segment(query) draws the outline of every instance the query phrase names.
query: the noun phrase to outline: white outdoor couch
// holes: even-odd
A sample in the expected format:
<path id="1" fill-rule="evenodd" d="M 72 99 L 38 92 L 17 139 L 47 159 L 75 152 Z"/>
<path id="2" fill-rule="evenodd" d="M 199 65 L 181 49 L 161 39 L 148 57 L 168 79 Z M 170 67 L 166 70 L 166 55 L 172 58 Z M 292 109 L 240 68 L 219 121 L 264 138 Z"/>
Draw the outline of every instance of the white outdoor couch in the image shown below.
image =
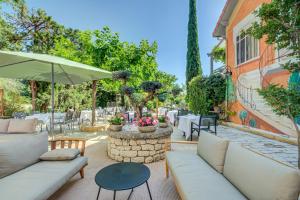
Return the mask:
<path id="1" fill-rule="evenodd" d="M 299 170 L 273 160 L 255 152 L 249 150 L 239 145 L 213 135 L 208 133 L 202 132 L 198 142 L 197 153 L 188 153 L 188 151 L 168 151 L 166 157 L 166 172 L 168 177 L 170 171 L 176 186 L 180 195 L 183 200 L 242 200 L 246 199 L 255 200 L 300 200 L 299 191 L 300 193 L 300 175 Z"/>
<path id="2" fill-rule="evenodd" d="M 3 129 L 0 138 L 0 200 L 43 200 L 47 199 L 68 181 L 72 177 L 79 172 L 82 178 L 84 177 L 83 169 L 87 164 L 87 158 L 83 156 L 85 141 L 81 141 L 75 139 L 61 140 L 65 144 L 73 144 L 71 143 L 66 143 L 70 141 L 76 143 L 76 147 L 78 147 L 80 142 L 82 142 L 81 155 L 72 160 L 62 161 L 40 161 L 39 157 L 43 154 L 48 151 L 48 135 L 46 132 L 38 133 L 3 133 Z M 57 144 L 61 144 L 56 140 L 50 142 L 52 143 L 51 148 L 55 149 Z"/>

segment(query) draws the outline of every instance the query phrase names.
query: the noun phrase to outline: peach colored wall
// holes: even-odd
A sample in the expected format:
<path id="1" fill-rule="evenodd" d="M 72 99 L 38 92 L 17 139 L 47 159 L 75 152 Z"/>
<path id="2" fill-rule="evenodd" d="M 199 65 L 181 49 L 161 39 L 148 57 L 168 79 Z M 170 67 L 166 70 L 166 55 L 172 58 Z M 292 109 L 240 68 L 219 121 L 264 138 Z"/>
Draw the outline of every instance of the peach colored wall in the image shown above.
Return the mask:
<path id="1" fill-rule="evenodd" d="M 231 17 L 229 24 L 226 31 L 227 45 L 227 66 L 229 66 L 230 67 L 233 74 L 233 81 L 235 81 L 240 74 L 251 71 L 258 68 L 259 66 L 259 59 L 256 59 L 251 61 L 244 64 L 242 64 L 237 67 L 235 65 L 235 50 L 234 45 L 233 30 L 236 25 L 242 20 L 253 12 L 257 7 L 263 3 L 267 3 L 272 1 L 270 0 L 240 0 L 236 8 L 236 10 Z M 264 38 L 259 41 L 259 58 L 268 45 L 264 42 L 266 38 Z"/>
<path id="2" fill-rule="evenodd" d="M 263 87 L 264 87 L 270 84 L 280 85 L 284 87 L 286 87 L 288 86 L 288 82 L 290 74 L 290 72 L 286 70 L 283 71 L 268 75 L 265 76 L 263 82 Z"/>
<path id="3" fill-rule="evenodd" d="M 248 127 L 249 123 L 250 118 L 251 119 L 255 119 L 257 123 L 257 128 L 270 131 L 275 133 L 279 133 L 284 134 L 279 131 L 279 130 L 265 122 L 259 118 L 257 117 L 249 111 L 247 110 L 248 111 L 248 115 L 246 119 L 246 124 Z M 230 108 L 231 111 L 235 111 L 237 114 L 234 116 L 230 117 L 230 121 L 231 121 L 238 124 L 242 124 L 242 122 L 240 118 L 239 117 L 239 112 L 242 110 L 246 110 L 238 101 L 234 103 L 233 103 Z"/>
<path id="4" fill-rule="evenodd" d="M 258 58 L 249 62 L 242 64 L 237 67 L 235 65 L 235 50 L 234 45 L 233 30 L 236 25 L 242 20 L 249 15 L 259 6 L 263 3 L 270 3 L 272 0 L 240 0 L 234 11 L 232 15 L 226 30 L 226 56 L 227 66 L 231 68 L 232 74 L 232 78 L 235 83 L 239 75 L 259 68 L 260 58 L 269 45 L 265 43 L 265 38 L 262 38 L 259 42 L 259 56 Z M 255 119 L 259 128 L 270 131 L 280 133 L 280 131 L 265 122 L 248 111 L 248 122 L 250 118 Z M 230 110 L 235 111 L 238 115 L 230 117 L 230 120 L 235 123 L 242 124 L 242 123 L 239 117 L 239 112 L 245 109 L 239 102 L 235 102 L 230 106 Z M 280 83 L 286 86 L 287 84 L 287 74 L 275 74 L 268 77 L 270 81 L 276 83 Z M 275 56 L 274 48 L 270 47 L 268 49 L 268 53 L 263 55 L 269 55 L 261 60 L 262 65 L 267 65 L 272 64 L 272 61 Z"/>

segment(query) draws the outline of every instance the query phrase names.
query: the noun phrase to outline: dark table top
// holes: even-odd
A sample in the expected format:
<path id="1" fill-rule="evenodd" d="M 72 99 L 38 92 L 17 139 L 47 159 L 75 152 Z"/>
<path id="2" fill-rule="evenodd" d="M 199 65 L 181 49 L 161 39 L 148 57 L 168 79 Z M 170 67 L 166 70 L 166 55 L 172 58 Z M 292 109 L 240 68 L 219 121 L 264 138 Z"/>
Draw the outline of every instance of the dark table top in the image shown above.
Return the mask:
<path id="1" fill-rule="evenodd" d="M 96 174 L 95 181 L 98 186 L 105 189 L 118 191 L 121 190 L 126 190 L 134 188 L 139 186 L 143 184 L 149 179 L 150 175 L 150 171 L 148 167 L 142 164 L 137 163 L 133 163 L 125 162 L 123 163 L 119 163 L 110 165 L 102 169 Z"/>

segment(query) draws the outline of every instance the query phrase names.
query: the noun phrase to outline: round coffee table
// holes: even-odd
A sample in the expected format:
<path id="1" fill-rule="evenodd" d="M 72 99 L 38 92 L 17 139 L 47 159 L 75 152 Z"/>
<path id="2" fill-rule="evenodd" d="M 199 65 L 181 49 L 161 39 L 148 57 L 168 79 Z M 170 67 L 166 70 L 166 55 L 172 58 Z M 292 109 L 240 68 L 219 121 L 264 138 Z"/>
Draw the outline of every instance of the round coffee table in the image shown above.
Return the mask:
<path id="1" fill-rule="evenodd" d="M 95 177 L 95 181 L 99 188 L 97 196 L 97 200 L 98 200 L 100 193 L 101 188 L 114 191 L 113 199 L 115 200 L 116 196 L 116 191 L 128 190 L 131 189 L 128 199 L 130 199 L 133 192 L 133 189 L 145 183 L 146 183 L 150 198 L 152 200 L 152 198 L 148 183 L 148 179 L 150 178 L 150 171 L 148 167 L 142 164 L 136 163 L 125 162 L 123 163 L 118 163 L 110 165 L 102 169 L 97 173 Z"/>

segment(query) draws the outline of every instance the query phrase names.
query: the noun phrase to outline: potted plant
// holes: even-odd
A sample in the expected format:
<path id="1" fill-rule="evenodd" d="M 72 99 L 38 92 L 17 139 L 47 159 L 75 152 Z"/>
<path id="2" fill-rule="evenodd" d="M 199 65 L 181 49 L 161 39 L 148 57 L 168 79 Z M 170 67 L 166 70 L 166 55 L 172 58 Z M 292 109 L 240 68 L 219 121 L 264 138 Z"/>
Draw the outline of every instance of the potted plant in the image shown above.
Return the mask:
<path id="1" fill-rule="evenodd" d="M 168 126 L 168 121 L 169 121 L 167 116 L 160 116 L 158 117 L 159 127 L 162 128 L 167 128 Z"/>
<path id="2" fill-rule="evenodd" d="M 137 123 L 138 128 L 140 132 L 144 133 L 153 132 L 156 130 L 156 126 L 157 122 L 153 117 L 147 116 L 148 117 L 143 117 L 138 120 Z"/>
<path id="3" fill-rule="evenodd" d="M 117 115 L 113 117 L 109 120 L 110 125 L 109 128 L 112 131 L 121 131 L 125 121 L 125 119 L 123 115 L 117 114 L 119 115 Z"/>

